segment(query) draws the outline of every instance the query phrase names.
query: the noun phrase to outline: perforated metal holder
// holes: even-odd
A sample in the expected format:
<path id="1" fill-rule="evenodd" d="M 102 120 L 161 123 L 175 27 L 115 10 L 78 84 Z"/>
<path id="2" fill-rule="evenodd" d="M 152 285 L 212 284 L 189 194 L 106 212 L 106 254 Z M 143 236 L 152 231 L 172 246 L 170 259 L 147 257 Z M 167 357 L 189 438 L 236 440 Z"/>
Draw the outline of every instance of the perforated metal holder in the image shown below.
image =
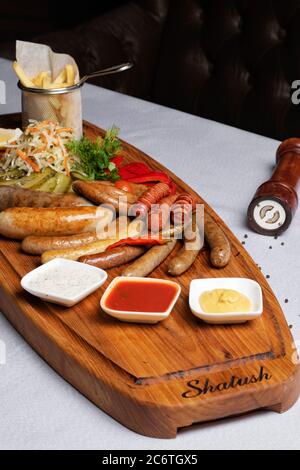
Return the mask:
<path id="1" fill-rule="evenodd" d="M 82 103 L 81 90 L 82 84 L 72 86 L 63 88 L 52 89 L 28 88 L 18 82 L 18 86 L 22 91 L 22 125 L 26 128 L 31 118 L 38 121 L 51 120 L 64 127 L 73 128 L 75 137 L 79 139 L 82 135 Z"/>

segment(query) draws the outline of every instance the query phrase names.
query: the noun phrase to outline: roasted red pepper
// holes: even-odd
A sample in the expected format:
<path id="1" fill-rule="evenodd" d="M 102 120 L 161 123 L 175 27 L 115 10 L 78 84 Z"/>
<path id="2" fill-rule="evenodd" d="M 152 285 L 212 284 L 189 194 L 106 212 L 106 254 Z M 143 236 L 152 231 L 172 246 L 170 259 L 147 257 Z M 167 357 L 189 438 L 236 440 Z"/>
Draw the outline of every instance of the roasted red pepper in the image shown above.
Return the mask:
<path id="1" fill-rule="evenodd" d="M 119 174 L 122 179 L 126 180 L 133 177 L 147 174 L 152 171 L 151 170 L 145 163 L 141 162 L 134 162 L 126 164 L 119 169 Z"/>
<path id="2" fill-rule="evenodd" d="M 159 182 L 163 182 L 169 185 L 171 181 L 170 177 L 166 174 L 162 172 L 156 171 L 152 171 L 147 174 L 139 176 L 128 178 L 127 177 L 127 181 L 137 183 L 144 183 Z"/>
<path id="3" fill-rule="evenodd" d="M 120 240 L 114 243 L 107 248 L 107 250 L 110 250 L 117 247 L 125 245 L 162 245 L 168 242 L 168 239 L 164 239 L 160 237 L 156 237 L 144 236 L 145 237 L 140 237 L 134 238 L 130 237 L 123 239 Z"/>
<path id="4" fill-rule="evenodd" d="M 165 173 L 161 171 L 154 171 L 150 168 L 143 162 L 134 162 L 125 165 L 119 168 L 119 175 L 122 180 L 126 180 L 128 182 L 151 185 L 152 183 L 163 182 L 169 185 L 171 194 L 176 194 L 176 185 L 169 176 Z"/>
<path id="5" fill-rule="evenodd" d="M 134 193 L 134 184 L 131 183 L 133 182 L 129 182 L 121 179 L 115 182 L 115 187 L 122 190 L 126 192 L 133 193 Z"/>
<path id="6" fill-rule="evenodd" d="M 117 168 L 121 168 L 120 167 L 124 160 L 124 157 L 120 155 L 116 156 L 110 159 L 110 163 L 111 162 L 115 164 Z"/>

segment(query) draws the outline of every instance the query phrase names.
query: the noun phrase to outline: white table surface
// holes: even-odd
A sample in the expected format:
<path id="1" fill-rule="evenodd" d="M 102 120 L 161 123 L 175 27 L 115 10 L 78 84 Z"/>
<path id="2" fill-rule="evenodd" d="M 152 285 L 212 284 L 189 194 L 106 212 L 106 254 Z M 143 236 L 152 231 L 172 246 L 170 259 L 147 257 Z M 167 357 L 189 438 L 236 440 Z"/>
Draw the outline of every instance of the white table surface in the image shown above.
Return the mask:
<path id="1" fill-rule="evenodd" d="M 296 216 L 290 229 L 277 240 L 255 234 L 248 229 L 245 222 L 246 209 L 258 185 L 270 177 L 278 142 L 273 140 L 93 86 L 87 84 L 83 91 L 84 118 L 104 128 L 116 123 L 121 129 L 121 137 L 155 158 L 179 176 L 204 197 L 230 227 L 262 269 L 263 273 L 270 276 L 269 282 L 281 304 L 296 341 L 300 342 L 299 280 L 300 276 L 300 210 Z M 157 440 L 138 435 L 119 424 L 93 405 L 46 364 L 10 325 L 4 316 L 0 314 L 0 340 L 6 344 L 6 364 L 0 366 L 0 449 L 254 449 L 300 449 L 300 401 L 283 416 L 272 412 L 260 411 L 246 416 L 200 425 L 180 431 L 175 440 Z M 7 105 L 0 104 L 0 114 L 20 111 L 20 97 L 10 63 L 0 58 L 0 79 L 7 83 Z"/>

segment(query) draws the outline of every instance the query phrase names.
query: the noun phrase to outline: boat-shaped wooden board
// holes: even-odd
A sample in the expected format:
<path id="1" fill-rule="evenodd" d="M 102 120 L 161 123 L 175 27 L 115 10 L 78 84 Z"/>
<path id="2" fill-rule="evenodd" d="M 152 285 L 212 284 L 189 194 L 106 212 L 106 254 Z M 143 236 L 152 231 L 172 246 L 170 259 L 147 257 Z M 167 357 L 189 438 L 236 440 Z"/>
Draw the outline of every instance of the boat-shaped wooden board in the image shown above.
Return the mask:
<path id="1" fill-rule="evenodd" d="M 108 316 L 100 310 L 99 303 L 101 296 L 109 282 L 120 273 L 121 269 L 109 270 L 109 278 L 104 287 L 74 307 L 68 309 L 44 302 L 24 292 L 20 285 L 21 277 L 39 265 L 39 258 L 23 255 L 18 242 L 0 239 L 0 310 L 31 345 L 56 371 L 101 409 L 127 427 L 143 435 L 159 438 L 174 438 L 178 429 L 197 423 L 240 414 L 264 407 L 281 413 L 290 408 L 298 398 L 300 387 L 300 373 L 294 343 L 283 313 L 269 285 L 247 252 L 213 210 L 205 202 L 208 213 L 217 221 L 229 237 L 233 253 L 230 263 L 224 270 L 213 269 L 210 265 L 207 250 L 202 251 L 194 265 L 188 272 L 177 279 L 182 288 L 182 294 L 171 315 L 167 320 L 155 325 L 122 323 Z M 264 311 L 262 317 L 246 324 L 222 326 L 205 324 L 192 315 L 188 305 L 189 284 L 192 279 L 204 277 L 247 277 L 259 282 L 263 291 Z M 167 171 L 160 164 L 139 150 L 124 142 L 123 146 L 127 161 L 144 161 L 156 169 Z M 14 127 L 20 124 L 18 115 L 1 116 L 0 127 Z M 93 138 L 103 134 L 102 130 L 85 121 L 84 129 L 87 136 Z M 152 273 L 152 277 L 167 278 L 165 262 Z M 176 176 L 170 173 L 180 189 L 196 194 Z"/>

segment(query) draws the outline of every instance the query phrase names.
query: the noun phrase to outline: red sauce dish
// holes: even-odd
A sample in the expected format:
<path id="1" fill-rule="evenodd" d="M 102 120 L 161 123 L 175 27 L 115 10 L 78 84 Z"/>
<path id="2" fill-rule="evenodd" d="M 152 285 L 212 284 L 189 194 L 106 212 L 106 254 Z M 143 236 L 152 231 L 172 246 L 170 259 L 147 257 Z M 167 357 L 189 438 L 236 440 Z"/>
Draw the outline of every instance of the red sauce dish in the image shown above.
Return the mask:
<path id="1" fill-rule="evenodd" d="M 180 285 L 173 281 L 150 278 L 126 277 L 116 277 L 107 288 L 100 302 L 101 308 L 108 314 L 122 321 L 144 323 L 156 323 L 163 320 L 169 316 L 180 294 L 181 290 Z"/>

